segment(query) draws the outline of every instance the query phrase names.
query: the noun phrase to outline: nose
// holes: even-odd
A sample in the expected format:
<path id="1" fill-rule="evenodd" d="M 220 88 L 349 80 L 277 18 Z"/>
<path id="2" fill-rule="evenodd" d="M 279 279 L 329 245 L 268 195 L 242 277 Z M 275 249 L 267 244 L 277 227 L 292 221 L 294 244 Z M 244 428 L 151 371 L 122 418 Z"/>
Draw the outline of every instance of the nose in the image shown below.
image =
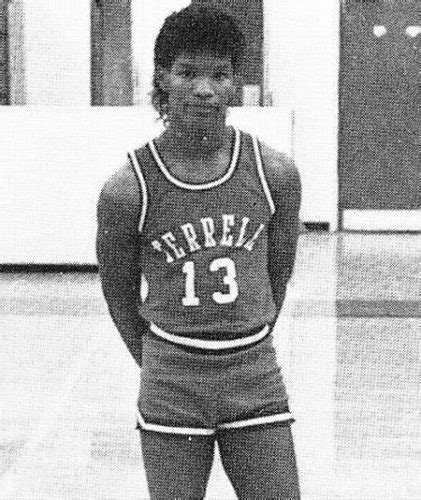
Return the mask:
<path id="1" fill-rule="evenodd" d="M 214 90 L 209 78 L 205 77 L 201 77 L 203 78 L 198 78 L 195 83 L 194 90 L 194 92 L 195 96 L 203 98 L 208 98 L 213 96 L 214 94 Z"/>

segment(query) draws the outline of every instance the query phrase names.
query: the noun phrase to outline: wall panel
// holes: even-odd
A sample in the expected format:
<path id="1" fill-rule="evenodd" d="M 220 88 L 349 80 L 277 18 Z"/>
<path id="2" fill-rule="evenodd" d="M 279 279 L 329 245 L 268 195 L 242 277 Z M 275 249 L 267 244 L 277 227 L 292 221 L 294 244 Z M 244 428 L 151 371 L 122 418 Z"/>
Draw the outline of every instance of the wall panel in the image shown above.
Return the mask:
<path id="1" fill-rule="evenodd" d="M 7 7 L 8 7 L 6 0 L 0 0 L 0 105 L 6 105 L 10 103 L 9 82 L 9 62 L 8 39 L 8 17 L 7 15 L 8 11 Z"/>
<path id="2" fill-rule="evenodd" d="M 420 190 L 421 184 L 421 174 L 419 162 L 420 140 L 419 128 L 421 116 L 419 104 L 420 100 L 419 74 L 420 62 L 419 56 L 420 33 L 412 37 L 408 31 L 409 26 L 419 27 L 419 8 L 416 1 L 392 2 L 381 0 L 362 3 L 355 0 L 346 0 L 341 11 L 341 40 L 339 166 L 340 206 L 341 210 L 416 210 L 421 208 Z"/>
<path id="3" fill-rule="evenodd" d="M 91 0 L 91 101 L 93 105 L 124 106 L 133 104 L 132 62 L 131 31 L 131 0 L 121 0 L 117 2 L 112 0 Z"/>

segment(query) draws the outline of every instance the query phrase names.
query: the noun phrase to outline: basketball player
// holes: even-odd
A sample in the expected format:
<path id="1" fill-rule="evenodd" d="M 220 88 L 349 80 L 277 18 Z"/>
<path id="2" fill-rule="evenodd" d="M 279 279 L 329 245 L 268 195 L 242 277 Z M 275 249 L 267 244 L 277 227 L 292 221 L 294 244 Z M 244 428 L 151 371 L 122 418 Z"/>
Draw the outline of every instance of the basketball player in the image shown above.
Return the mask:
<path id="1" fill-rule="evenodd" d="M 290 425 L 293 420 L 288 407 L 287 396 L 273 346 L 272 329 L 283 303 L 296 252 L 300 190 L 299 174 L 290 160 L 247 134 L 226 125 L 227 109 L 234 99 L 236 77 L 244 48 L 244 38 L 230 16 L 213 9 L 191 6 L 167 18 L 156 40 L 153 103 L 166 126 L 161 136 L 129 154 L 129 161 L 106 183 L 99 198 L 97 249 L 103 290 L 112 318 L 141 371 L 138 417 L 144 462 L 151 498 L 204 498 L 217 440 L 223 466 L 240 499 L 300 498 Z M 141 274 L 149 285 L 146 300 L 140 301 Z"/>

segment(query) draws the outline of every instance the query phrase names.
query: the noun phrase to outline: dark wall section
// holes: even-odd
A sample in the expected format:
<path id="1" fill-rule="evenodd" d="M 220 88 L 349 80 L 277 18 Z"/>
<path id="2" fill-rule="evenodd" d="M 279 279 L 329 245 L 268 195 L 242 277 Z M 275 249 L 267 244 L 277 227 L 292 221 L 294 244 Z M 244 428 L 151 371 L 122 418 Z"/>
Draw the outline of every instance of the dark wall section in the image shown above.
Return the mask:
<path id="1" fill-rule="evenodd" d="M 0 0 L 0 105 L 6 105 L 10 104 L 9 74 L 8 41 L 7 16 L 7 0 Z"/>
<path id="2" fill-rule="evenodd" d="M 104 13 L 98 0 L 91 0 L 91 105 L 103 105 L 103 35 Z"/>
<path id="3" fill-rule="evenodd" d="M 347 0 L 342 3 L 341 14 L 339 142 L 339 199 L 340 209 L 353 209 L 392 210 L 420 208 L 419 124 L 420 120 L 419 101 L 419 58 L 420 36 L 411 38 L 406 31 L 409 25 L 419 25 L 418 9 L 416 0 L 390 2 L 386 0 L 367 1 Z"/>
<path id="4" fill-rule="evenodd" d="M 133 105 L 132 65 L 131 38 L 131 0 L 91 0 L 91 105 L 120 106 Z"/>
<path id="5" fill-rule="evenodd" d="M 246 45 L 245 62 L 240 74 L 240 83 L 243 85 L 259 85 L 261 90 L 261 95 L 260 104 L 262 104 L 264 66 L 263 57 L 264 28 L 263 11 L 263 0 L 192 0 L 192 3 L 208 5 L 213 5 L 228 12 L 235 18 L 246 37 Z"/>

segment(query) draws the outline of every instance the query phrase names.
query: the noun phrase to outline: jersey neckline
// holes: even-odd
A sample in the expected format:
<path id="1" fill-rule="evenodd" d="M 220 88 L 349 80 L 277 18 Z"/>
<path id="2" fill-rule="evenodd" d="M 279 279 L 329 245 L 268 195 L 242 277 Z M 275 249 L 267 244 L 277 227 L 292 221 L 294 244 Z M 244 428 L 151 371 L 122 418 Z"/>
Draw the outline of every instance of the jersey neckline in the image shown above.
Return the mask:
<path id="1" fill-rule="evenodd" d="M 225 173 L 221 177 L 210 182 L 197 184 L 193 184 L 181 181 L 172 174 L 171 174 L 160 156 L 153 140 L 149 141 L 148 145 L 154 159 L 164 176 L 172 183 L 181 188 L 191 190 L 206 190 L 221 185 L 231 178 L 234 172 L 238 162 L 240 150 L 240 131 L 236 128 L 234 128 L 235 137 L 234 140 L 234 145 L 230 163 Z"/>

